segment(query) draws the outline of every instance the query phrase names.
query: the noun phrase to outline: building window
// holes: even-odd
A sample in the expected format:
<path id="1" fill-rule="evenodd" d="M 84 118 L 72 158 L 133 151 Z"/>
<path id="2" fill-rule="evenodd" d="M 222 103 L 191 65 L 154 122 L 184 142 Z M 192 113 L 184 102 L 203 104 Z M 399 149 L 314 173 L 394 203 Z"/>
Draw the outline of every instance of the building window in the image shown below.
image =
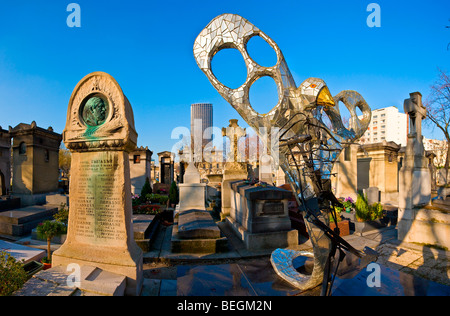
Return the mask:
<path id="1" fill-rule="evenodd" d="M 381 128 L 385 128 L 387 126 L 383 125 L 382 124 Z"/>
<path id="2" fill-rule="evenodd" d="M 385 117 L 385 114 L 381 114 L 381 117 Z"/>
<path id="3" fill-rule="evenodd" d="M 377 123 L 377 121 L 374 121 L 373 124 L 376 125 Z"/>
<path id="4" fill-rule="evenodd" d="M 45 162 L 49 162 L 49 151 L 50 150 L 46 149 L 44 154 L 45 156 L 44 155 Z"/>
<path id="5" fill-rule="evenodd" d="M 21 144 L 20 142 L 19 149 L 19 155 L 26 155 L 27 147 L 25 143 L 26 142 L 22 142 Z"/>
<path id="6" fill-rule="evenodd" d="M 134 155 L 133 160 L 134 164 L 139 164 L 140 162 L 140 155 Z"/>
<path id="7" fill-rule="evenodd" d="M 373 116 L 373 119 L 376 119 L 377 117 L 377 115 Z"/>

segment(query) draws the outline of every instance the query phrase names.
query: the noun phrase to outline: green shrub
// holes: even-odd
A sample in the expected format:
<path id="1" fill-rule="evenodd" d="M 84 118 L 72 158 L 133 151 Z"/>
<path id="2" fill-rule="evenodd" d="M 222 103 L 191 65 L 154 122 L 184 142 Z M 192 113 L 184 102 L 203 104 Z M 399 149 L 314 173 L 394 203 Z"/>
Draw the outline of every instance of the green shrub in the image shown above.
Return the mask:
<path id="1" fill-rule="evenodd" d="M 157 203 L 164 205 L 166 204 L 169 199 L 169 197 L 164 195 L 152 193 L 153 194 L 147 194 L 145 197 L 146 201 L 152 203 L 152 204 Z"/>
<path id="2" fill-rule="evenodd" d="M 367 202 L 367 197 L 360 194 L 358 194 L 357 199 L 355 205 L 356 217 L 358 221 L 367 221 L 379 219 L 383 217 L 384 216 L 383 207 L 380 203 L 376 203 L 369 205 L 368 200 Z"/>
<path id="3" fill-rule="evenodd" d="M 152 194 L 152 189 L 150 184 L 149 179 L 147 176 L 146 179 L 144 186 L 142 187 L 141 194 L 140 193 L 141 198 L 145 198 L 148 194 Z"/>
<path id="4" fill-rule="evenodd" d="M 355 203 L 355 208 L 356 218 L 360 221 L 366 221 L 370 219 L 369 214 L 369 208 L 367 200 L 367 198 L 361 194 L 357 194 L 357 199 Z"/>
<path id="5" fill-rule="evenodd" d="M 369 205 L 369 209 L 370 219 L 373 220 L 379 219 L 383 217 L 384 216 L 383 207 L 380 203 L 375 203 L 371 205 Z"/>
<path id="6" fill-rule="evenodd" d="M 341 222 L 342 221 L 341 216 L 342 208 L 340 207 L 335 207 L 336 217 L 337 222 Z M 334 220 L 332 215 L 330 211 L 329 217 L 329 221 L 330 223 L 334 223 Z"/>
<path id="7" fill-rule="evenodd" d="M 5 251 L 0 251 L 0 296 L 8 296 L 12 295 L 15 291 L 19 290 L 25 283 L 27 279 L 27 274 L 23 267 L 23 263 L 18 261 L 8 253 Z"/>
<path id="8" fill-rule="evenodd" d="M 61 206 L 59 210 L 53 217 L 56 221 L 65 225 L 66 226 L 68 225 L 69 209 L 66 205 L 67 204 L 61 204 Z"/>
<path id="9" fill-rule="evenodd" d="M 171 204 L 178 204 L 179 202 L 179 195 L 178 188 L 175 182 L 176 181 L 173 181 L 170 188 L 169 193 L 169 199 Z"/>

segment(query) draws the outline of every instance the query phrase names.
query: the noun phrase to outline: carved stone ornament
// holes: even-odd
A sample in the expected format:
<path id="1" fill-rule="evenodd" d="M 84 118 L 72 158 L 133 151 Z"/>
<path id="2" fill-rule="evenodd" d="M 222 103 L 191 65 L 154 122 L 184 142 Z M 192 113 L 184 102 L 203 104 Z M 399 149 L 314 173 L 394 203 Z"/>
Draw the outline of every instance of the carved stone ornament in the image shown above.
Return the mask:
<path id="1" fill-rule="evenodd" d="M 121 88 L 114 78 L 108 74 L 101 72 L 95 72 L 86 76 L 78 83 L 73 92 L 69 103 L 66 127 L 63 133 L 63 139 L 66 147 L 72 151 L 89 151 L 122 150 L 131 151 L 136 147 L 137 137 L 134 124 L 134 118 L 131 106 L 127 98 L 123 93 Z"/>

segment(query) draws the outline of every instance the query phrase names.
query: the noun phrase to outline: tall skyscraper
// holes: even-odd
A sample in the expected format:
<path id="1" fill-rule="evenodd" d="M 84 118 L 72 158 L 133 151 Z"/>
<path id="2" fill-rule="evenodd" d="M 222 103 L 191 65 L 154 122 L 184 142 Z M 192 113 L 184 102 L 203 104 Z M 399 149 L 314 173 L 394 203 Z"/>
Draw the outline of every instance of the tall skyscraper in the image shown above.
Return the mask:
<path id="1" fill-rule="evenodd" d="M 194 152 L 204 148 L 212 141 L 213 112 L 213 105 L 209 103 L 197 103 L 191 105 L 191 145 Z"/>

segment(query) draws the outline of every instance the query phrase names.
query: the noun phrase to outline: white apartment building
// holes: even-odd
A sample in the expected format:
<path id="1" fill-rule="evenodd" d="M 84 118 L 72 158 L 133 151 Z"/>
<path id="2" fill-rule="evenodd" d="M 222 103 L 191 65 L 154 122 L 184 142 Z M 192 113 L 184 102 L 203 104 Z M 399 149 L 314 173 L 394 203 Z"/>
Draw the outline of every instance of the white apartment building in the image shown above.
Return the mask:
<path id="1" fill-rule="evenodd" d="M 445 140 L 441 140 L 429 139 L 425 137 L 423 139 L 424 150 L 432 152 L 436 155 L 434 162 L 437 167 L 442 167 L 445 165 L 445 161 L 447 153 L 447 143 Z"/>
<path id="2" fill-rule="evenodd" d="M 372 111 L 372 118 L 368 128 L 364 135 L 361 138 L 359 142 L 362 144 L 376 143 L 386 141 L 392 141 L 399 145 L 403 146 L 407 146 L 408 122 L 408 114 L 400 113 L 397 107 L 393 106 L 375 110 Z"/>

